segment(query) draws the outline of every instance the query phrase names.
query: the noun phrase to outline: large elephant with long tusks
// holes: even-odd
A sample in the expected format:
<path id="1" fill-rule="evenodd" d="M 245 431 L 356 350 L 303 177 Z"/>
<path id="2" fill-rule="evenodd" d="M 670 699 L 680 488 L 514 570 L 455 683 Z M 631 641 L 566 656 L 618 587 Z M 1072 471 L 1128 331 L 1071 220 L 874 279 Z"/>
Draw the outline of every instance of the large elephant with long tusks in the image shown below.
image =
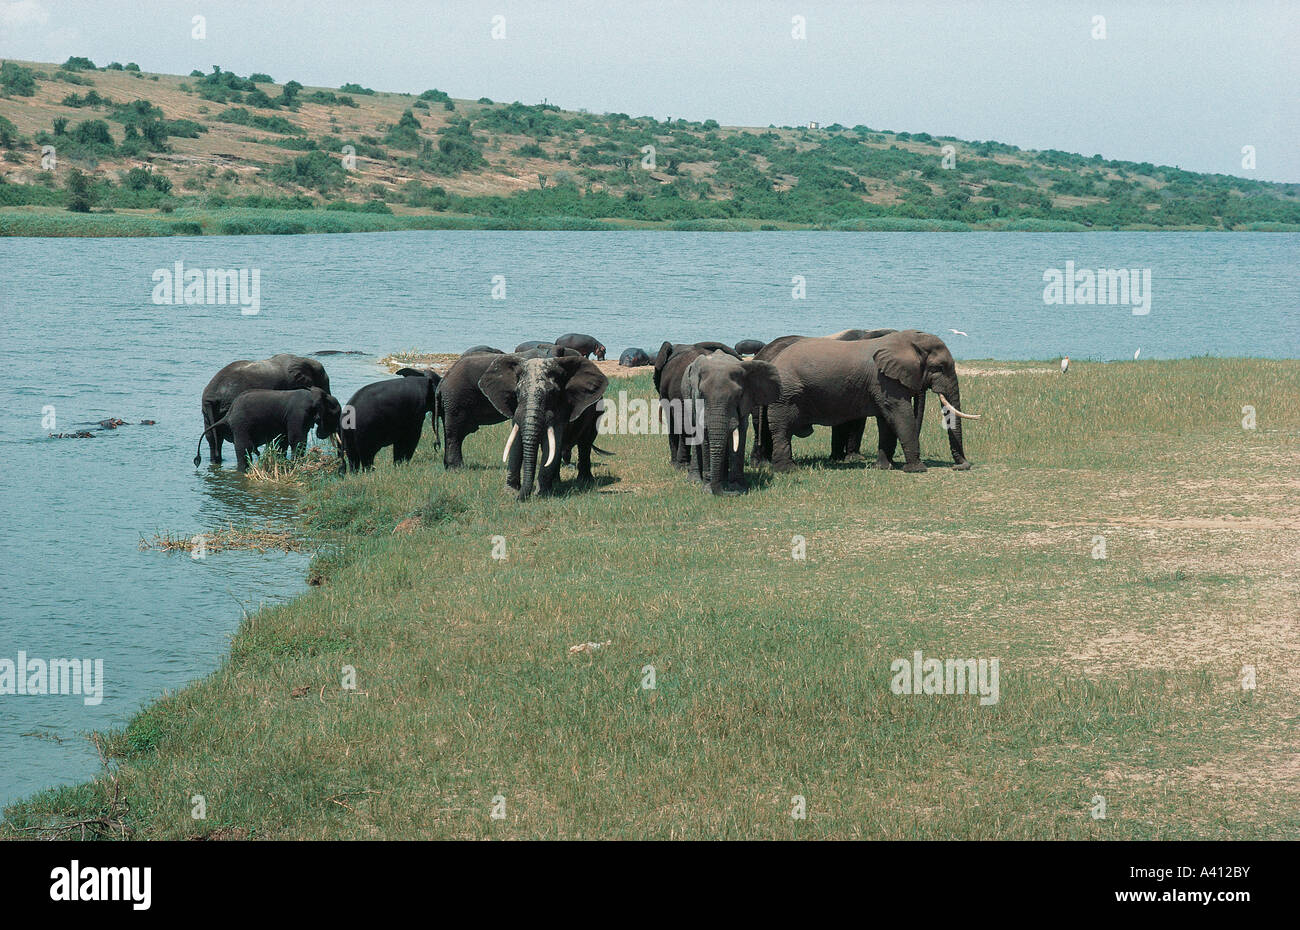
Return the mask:
<path id="1" fill-rule="evenodd" d="M 507 468 L 507 483 L 522 501 L 534 492 L 534 479 L 539 493 L 546 494 L 552 490 L 563 459 L 575 445 L 578 451 L 578 480 L 591 482 L 591 453 L 597 434 L 598 402 L 603 396 L 609 381 L 594 363 L 582 356 L 568 355 L 527 359 L 513 354 L 494 357 L 478 381 L 478 388 L 500 414 L 513 422 L 502 456 Z"/>
<path id="2" fill-rule="evenodd" d="M 793 467 L 790 437 L 809 435 L 814 424 L 837 426 L 874 415 L 880 434 L 877 467 L 892 468 L 894 452 L 901 443 L 905 459 L 904 472 L 925 471 L 919 452 L 919 432 L 924 415 L 926 390 L 933 391 L 940 399 L 955 470 L 970 468 L 963 449 L 962 420 L 979 418 L 961 410 L 961 396 L 953 358 L 944 343 L 936 336 L 911 329 L 864 340 L 845 341 L 831 338 L 802 339 L 789 345 L 775 360 L 782 384 L 781 399 L 768 407 L 762 421 L 770 431 L 773 468 L 781 471 Z"/>

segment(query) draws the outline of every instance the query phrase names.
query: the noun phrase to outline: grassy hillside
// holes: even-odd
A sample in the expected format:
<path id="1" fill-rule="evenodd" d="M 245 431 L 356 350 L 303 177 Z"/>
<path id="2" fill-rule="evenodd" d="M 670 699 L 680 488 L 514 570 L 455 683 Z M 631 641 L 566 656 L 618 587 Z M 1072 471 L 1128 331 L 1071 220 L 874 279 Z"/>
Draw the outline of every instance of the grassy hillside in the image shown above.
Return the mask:
<path id="1" fill-rule="evenodd" d="M 934 467 L 923 476 L 825 464 L 826 430 L 795 444 L 802 468 L 790 474 L 759 473 L 748 496 L 713 500 L 671 468 L 661 436 L 607 436 L 596 487 L 520 504 L 502 490 L 502 425 L 469 438 L 465 471 L 445 473 L 426 439 L 411 465 L 344 479 L 321 476 L 303 498 L 308 532 L 327 543 L 313 563 L 310 593 L 245 618 L 226 663 L 207 679 L 158 701 L 103 743 L 114 769 L 91 784 L 51 791 L 8 809 L 0 835 L 340 838 L 721 838 L 1294 838 L 1300 825 L 1294 732 L 1300 641 L 1295 622 L 1300 534 L 1300 362 L 1199 360 L 1073 365 L 1068 376 L 1036 363 L 963 365 L 963 406 L 984 416 L 965 435 L 974 470 L 954 473 L 936 416 L 927 423 L 921 451 Z M 1000 699 L 892 694 L 890 663 L 919 649 L 929 658 L 999 658 Z M 651 396 L 648 374 L 612 386 Z M 1242 429 L 1241 406 L 1257 408 L 1257 430 Z M 206 797 L 208 819 L 191 819 L 193 795 Z M 807 819 L 791 819 L 793 796 L 806 798 Z M 1242 690 L 1242 666 L 1256 668 L 1257 688 Z M 343 666 L 356 668 L 356 690 L 341 688 Z M 792 559 L 793 536 L 806 539 L 806 560 Z M 506 560 L 490 557 L 495 536 L 504 537 Z M 495 796 L 505 797 L 504 820 L 490 817 Z M 593 653 L 570 654 L 571 645 L 605 643 Z M 184 539 L 205 527 L 174 527 Z"/>
<path id="2" fill-rule="evenodd" d="M 405 228 L 600 228 L 613 225 L 732 229 L 775 228 L 881 229 L 1300 228 L 1300 187 L 1066 153 L 855 126 L 742 128 L 702 122 L 565 111 L 556 106 L 454 99 L 435 89 L 409 94 L 375 92 L 357 85 L 323 89 L 220 71 L 182 76 L 143 73 L 130 64 L 101 67 L 74 57 L 62 65 L 5 61 L 0 72 L 0 235 L 126 235 L 330 231 Z M 115 210 L 113 222 L 67 218 L 66 210 Z M 54 146 L 58 166 L 42 168 L 43 146 Z M 235 220 L 221 214 L 231 208 L 253 211 Z"/>

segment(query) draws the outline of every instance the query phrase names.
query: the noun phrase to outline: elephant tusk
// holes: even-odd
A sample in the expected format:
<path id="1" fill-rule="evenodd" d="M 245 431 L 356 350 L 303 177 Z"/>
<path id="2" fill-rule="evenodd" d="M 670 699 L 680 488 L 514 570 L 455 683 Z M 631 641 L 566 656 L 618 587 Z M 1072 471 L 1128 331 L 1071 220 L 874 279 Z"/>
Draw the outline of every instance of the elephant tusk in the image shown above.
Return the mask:
<path id="1" fill-rule="evenodd" d="M 943 394 L 939 394 L 939 398 L 945 410 L 950 411 L 960 418 L 969 419 L 980 419 L 982 415 L 974 415 L 965 413 L 960 410 L 947 401 Z"/>
<path id="2" fill-rule="evenodd" d="M 543 467 L 549 467 L 552 463 L 555 457 L 556 451 L 556 441 L 553 426 L 548 426 L 547 431 L 547 437 L 548 453 Z"/>
<path id="3" fill-rule="evenodd" d="M 735 428 L 732 432 L 732 446 L 733 452 L 738 452 L 740 447 L 740 436 L 739 429 Z"/>
<path id="4" fill-rule="evenodd" d="M 502 459 L 503 463 L 507 463 L 511 447 L 520 430 L 518 424 L 514 424 L 506 442 L 503 452 Z"/>

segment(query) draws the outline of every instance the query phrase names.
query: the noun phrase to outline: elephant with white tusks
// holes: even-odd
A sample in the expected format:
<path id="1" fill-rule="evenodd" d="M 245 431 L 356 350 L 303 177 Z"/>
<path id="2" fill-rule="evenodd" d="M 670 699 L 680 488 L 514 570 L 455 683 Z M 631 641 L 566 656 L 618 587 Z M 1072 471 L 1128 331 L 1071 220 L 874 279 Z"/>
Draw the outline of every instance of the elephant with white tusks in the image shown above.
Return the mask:
<path id="1" fill-rule="evenodd" d="M 745 437 L 749 418 L 757 407 L 777 402 L 781 386 L 777 368 L 770 362 L 738 359 L 720 351 L 695 357 L 688 365 L 683 376 L 683 416 L 686 422 L 686 432 L 695 443 L 688 451 L 690 477 L 704 483 L 706 490 L 715 495 L 743 493 L 748 488 L 744 475 Z"/>
<path id="2" fill-rule="evenodd" d="M 533 494 L 535 477 L 539 494 L 551 493 L 562 461 L 576 445 L 578 452 L 578 479 L 585 482 L 592 481 L 591 453 L 597 434 L 598 402 L 603 396 L 609 380 L 593 362 L 581 356 L 568 354 L 527 359 L 513 353 L 494 357 L 478 381 L 478 388 L 502 417 L 512 420 L 512 427 L 501 458 L 507 466 L 507 483 L 521 501 Z"/>
<path id="3" fill-rule="evenodd" d="M 978 419 L 978 415 L 963 413 L 954 360 L 946 345 L 935 335 L 909 329 L 869 339 L 808 338 L 790 343 L 774 360 L 782 382 L 781 400 L 768 406 L 763 418 L 763 445 L 770 450 L 774 470 L 793 468 L 791 437 L 810 435 L 813 425 L 837 426 L 874 415 L 879 431 L 878 468 L 893 468 L 893 454 L 900 443 L 905 457 L 904 472 L 925 472 L 919 450 L 919 432 L 924 416 L 926 390 L 934 391 L 940 399 L 955 470 L 971 468 L 963 450 L 962 419 Z"/>

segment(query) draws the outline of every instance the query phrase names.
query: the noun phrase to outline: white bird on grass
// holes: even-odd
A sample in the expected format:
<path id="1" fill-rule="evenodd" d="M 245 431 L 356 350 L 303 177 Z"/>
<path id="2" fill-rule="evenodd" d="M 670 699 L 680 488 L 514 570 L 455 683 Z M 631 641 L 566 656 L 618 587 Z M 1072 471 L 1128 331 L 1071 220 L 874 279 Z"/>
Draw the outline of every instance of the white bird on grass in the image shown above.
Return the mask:
<path id="1" fill-rule="evenodd" d="M 1060 367 L 1062 374 L 1066 373 L 1068 369 L 1069 365 L 1069 357 L 1067 356 L 1062 358 L 1060 363 Z"/>
<path id="2" fill-rule="evenodd" d="M 1140 346 L 1135 352 L 1133 357 L 1135 361 L 1138 357 L 1141 351 L 1141 350 Z"/>

